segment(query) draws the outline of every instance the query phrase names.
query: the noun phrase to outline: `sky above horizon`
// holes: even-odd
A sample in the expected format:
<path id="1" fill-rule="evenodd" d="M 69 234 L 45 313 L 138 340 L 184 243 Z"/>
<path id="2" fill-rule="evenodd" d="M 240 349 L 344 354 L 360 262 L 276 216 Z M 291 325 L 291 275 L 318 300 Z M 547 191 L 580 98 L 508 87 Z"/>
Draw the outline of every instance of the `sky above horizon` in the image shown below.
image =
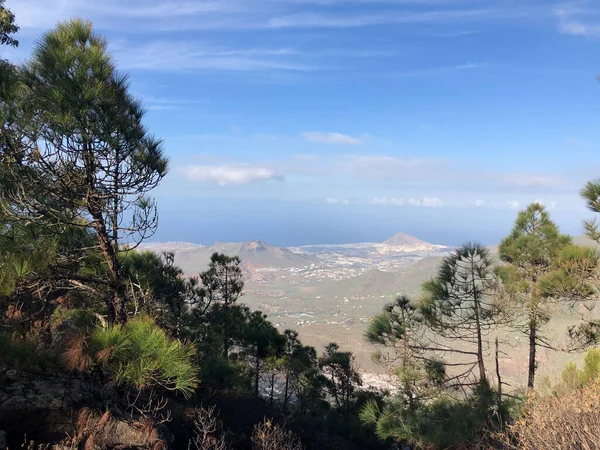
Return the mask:
<path id="1" fill-rule="evenodd" d="M 508 233 L 519 209 L 533 201 L 542 201 L 565 233 L 582 234 L 581 220 L 591 216 L 577 193 L 585 182 L 600 176 L 599 142 L 600 2 L 584 1 L 567 2 L 502 0 L 99 0 L 7 0 L 5 5 L 15 13 L 21 44 L 17 50 L 3 50 L 3 56 L 18 62 L 26 60 L 36 39 L 60 20 L 77 17 L 91 19 L 96 31 L 106 36 L 119 69 L 130 74 L 131 88 L 147 107 L 146 124 L 152 133 L 163 138 L 171 170 L 154 194 L 160 206 L 160 225 L 153 241 L 186 241 L 202 243 L 259 239 L 278 245 L 380 241 L 400 231 L 437 243 L 455 245 L 468 240 L 495 243 Z"/>

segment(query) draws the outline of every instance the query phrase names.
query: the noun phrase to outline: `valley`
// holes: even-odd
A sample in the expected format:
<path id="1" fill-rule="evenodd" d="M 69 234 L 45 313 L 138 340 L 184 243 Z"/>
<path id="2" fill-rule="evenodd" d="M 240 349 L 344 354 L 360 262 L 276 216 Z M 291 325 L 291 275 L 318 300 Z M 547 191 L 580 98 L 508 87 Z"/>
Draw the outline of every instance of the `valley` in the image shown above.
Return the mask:
<path id="1" fill-rule="evenodd" d="M 143 248 L 157 252 L 169 251 L 175 253 L 175 263 L 183 269 L 186 275 L 193 276 L 206 269 L 212 252 L 218 252 L 240 257 L 246 283 L 242 300 L 251 307 L 262 310 L 281 332 L 288 327 L 297 330 L 303 342 L 321 349 L 330 342 L 335 341 L 344 349 L 352 351 L 363 371 L 378 373 L 383 369 L 370 360 L 374 347 L 364 341 L 363 334 L 371 317 L 381 311 L 382 306 L 399 294 L 418 295 L 422 281 L 434 275 L 441 258 L 453 249 L 447 246 L 428 243 L 404 234 L 399 234 L 381 243 L 365 243 L 334 245 L 314 245 L 286 248 L 276 247 L 261 241 L 241 243 L 218 243 L 208 246 L 185 243 L 148 243 Z"/>
<path id="2" fill-rule="evenodd" d="M 262 310 L 280 331 L 290 328 L 297 330 L 303 342 L 320 350 L 331 341 L 337 342 L 343 350 L 353 351 L 356 361 L 368 384 L 389 386 L 384 368 L 371 360 L 375 347 L 365 341 L 363 336 L 371 317 L 380 312 L 383 306 L 401 294 L 415 297 L 419 295 L 422 282 L 435 275 L 441 259 L 452 251 L 453 247 L 429 243 L 405 234 L 400 233 L 381 243 L 359 243 L 335 245 L 313 245 L 285 248 L 273 246 L 260 240 L 240 243 L 217 243 L 209 245 L 176 242 L 172 243 L 148 243 L 142 248 L 156 252 L 174 252 L 176 262 L 188 276 L 193 276 L 206 269 L 212 252 L 218 252 L 240 257 L 245 280 L 244 294 L 241 300 L 252 308 Z M 521 383 L 526 375 L 527 359 L 527 346 L 521 335 L 513 330 L 499 330 L 500 336 L 507 341 L 506 355 L 500 362 L 508 377 L 508 382 Z M 553 367 L 561 367 L 569 360 L 578 359 L 577 355 L 562 353 L 544 349 L 540 355 L 540 375 L 555 376 Z M 551 340 L 559 344 L 568 326 L 575 323 L 583 311 L 566 310 L 554 318 L 549 327 Z M 593 245 L 587 239 L 575 238 L 576 242 L 585 245 Z M 489 246 L 493 254 L 497 253 L 497 246 Z"/>

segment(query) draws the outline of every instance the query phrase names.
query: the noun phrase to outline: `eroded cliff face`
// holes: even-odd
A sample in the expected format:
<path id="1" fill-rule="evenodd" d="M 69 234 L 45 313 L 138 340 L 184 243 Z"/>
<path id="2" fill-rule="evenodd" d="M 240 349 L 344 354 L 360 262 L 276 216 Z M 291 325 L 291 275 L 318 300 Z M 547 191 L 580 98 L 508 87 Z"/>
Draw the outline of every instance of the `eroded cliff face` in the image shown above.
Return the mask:
<path id="1" fill-rule="evenodd" d="M 154 419 L 123 414 L 117 407 L 106 410 L 111 401 L 110 392 L 89 378 L 49 373 L 26 373 L 11 369 L 0 371 L 0 448 L 20 448 L 24 443 L 35 442 L 35 449 L 41 442 L 56 450 L 77 449 L 150 449 L 157 450 L 169 448 L 172 437 L 167 428 Z"/>

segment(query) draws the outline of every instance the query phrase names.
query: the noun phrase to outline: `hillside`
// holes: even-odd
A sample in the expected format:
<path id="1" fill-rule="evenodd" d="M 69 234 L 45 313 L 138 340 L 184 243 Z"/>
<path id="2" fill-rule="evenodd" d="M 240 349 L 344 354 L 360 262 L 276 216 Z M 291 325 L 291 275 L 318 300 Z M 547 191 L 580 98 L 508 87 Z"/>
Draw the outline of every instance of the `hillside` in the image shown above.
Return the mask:
<path id="1" fill-rule="evenodd" d="M 215 252 L 223 253 L 229 256 L 239 256 L 242 261 L 242 268 L 247 272 L 253 272 L 257 270 L 270 268 L 283 269 L 293 267 L 304 267 L 315 263 L 316 259 L 309 255 L 299 255 L 287 249 L 270 245 L 262 241 L 257 240 L 248 242 L 232 243 L 218 242 L 210 246 L 195 246 L 191 244 L 187 246 L 177 245 L 169 246 L 169 243 L 157 244 L 146 248 L 153 251 L 172 251 L 175 255 L 175 263 L 183 269 L 186 274 L 193 274 L 201 272 L 207 268 L 211 255 Z"/>
<path id="2" fill-rule="evenodd" d="M 364 297 L 393 296 L 399 293 L 410 295 L 418 295 L 422 282 L 435 274 L 440 261 L 442 257 L 426 257 L 410 265 L 400 272 L 388 272 L 375 269 L 369 270 L 358 276 L 342 280 L 330 281 L 324 281 L 314 286 L 316 292 L 323 296 L 332 295 L 347 297 Z"/>
<path id="3" fill-rule="evenodd" d="M 573 243 L 577 244 L 578 245 L 589 247 L 594 247 L 599 248 L 600 246 L 596 242 L 592 240 L 588 237 L 584 235 L 580 236 L 573 237 Z"/>

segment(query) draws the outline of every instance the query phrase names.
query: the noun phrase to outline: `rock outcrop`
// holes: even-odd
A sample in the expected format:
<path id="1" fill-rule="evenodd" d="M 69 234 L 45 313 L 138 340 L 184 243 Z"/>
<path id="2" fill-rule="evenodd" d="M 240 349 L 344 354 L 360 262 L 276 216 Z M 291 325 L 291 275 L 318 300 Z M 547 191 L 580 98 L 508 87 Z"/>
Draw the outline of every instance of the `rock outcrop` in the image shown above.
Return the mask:
<path id="1" fill-rule="evenodd" d="M 116 413 L 107 410 L 107 405 L 111 403 L 108 391 L 93 383 L 91 379 L 61 374 L 26 374 L 13 369 L 0 374 L 0 431 L 0 449 L 11 448 L 20 448 L 24 442 L 35 441 L 36 447 L 40 443 L 57 444 L 50 447 L 57 450 L 78 449 L 90 450 L 99 449 L 123 449 L 156 450 L 168 449 L 172 439 L 171 434 L 165 426 L 149 418 L 121 417 L 115 407 Z"/>

